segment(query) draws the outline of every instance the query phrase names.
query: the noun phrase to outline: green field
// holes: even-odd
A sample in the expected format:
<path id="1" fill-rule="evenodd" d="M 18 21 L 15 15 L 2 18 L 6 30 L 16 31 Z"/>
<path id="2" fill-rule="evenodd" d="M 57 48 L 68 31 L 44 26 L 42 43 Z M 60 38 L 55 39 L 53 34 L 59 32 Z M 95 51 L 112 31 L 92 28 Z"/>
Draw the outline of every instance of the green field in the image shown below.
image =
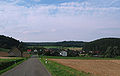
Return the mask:
<path id="1" fill-rule="evenodd" d="M 49 59 L 47 58 L 55 59 L 79 59 L 92 60 L 98 60 L 96 59 L 101 60 L 111 60 L 120 59 L 120 57 L 112 58 L 106 58 L 94 57 L 68 57 L 56 56 L 45 56 L 43 57 Z"/>
<path id="2" fill-rule="evenodd" d="M 68 47 L 56 46 L 28 46 L 28 48 L 39 48 L 43 47 L 48 49 L 51 48 L 56 48 L 61 49 L 65 49 L 78 50 L 82 50 L 82 47 Z"/>
<path id="3" fill-rule="evenodd" d="M 46 57 L 42 57 L 40 61 L 41 61 L 43 65 L 47 68 L 52 75 L 53 76 L 90 76 L 90 74 L 89 73 L 81 72 L 72 68 L 62 65 L 53 61 L 49 61 L 49 59 L 47 65 L 45 62 Z"/>
<path id="4" fill-rule="evenodd" d="M 58 46 L 28 46 L 28 48 L 35 48 L 33 47 L 42 48 L 40 47 L 49 48 L 64 48 L 66 47 Z"/>
<path id="5" fill-rule="evenodd" d="M 0 51 L 4 52 L 8 52 L 10 50 L 8 49 L 0 48 Z"/>

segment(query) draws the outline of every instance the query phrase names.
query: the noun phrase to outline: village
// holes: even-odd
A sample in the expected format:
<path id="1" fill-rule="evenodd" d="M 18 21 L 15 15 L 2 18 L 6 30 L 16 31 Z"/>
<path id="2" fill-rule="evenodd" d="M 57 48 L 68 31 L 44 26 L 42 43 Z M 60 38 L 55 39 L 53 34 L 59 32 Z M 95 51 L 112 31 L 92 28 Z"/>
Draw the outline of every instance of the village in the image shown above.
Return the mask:
<path id="1" fill-rule="evenodd" d="M 0 0 L 0 76 L 120 76 L 120 0 Z"/>
<path id="2" fill-rule="evenodd" d="M 12 57 L 29 57 L 31 53 L 32 54 L 34 55 L 35 54 L 39 55 L 52 56 L 61 56 L 76 57 L 85 57 L 89 56 L 94 57 L 102 57 L 102 55 L 99 55 L 99 51 L 87 51 L 89 52 L 83 51 L 81 48 L 80 50 L 78 49 L 79 50 L 74 49 L 76 50 L 72 49 L 73 50 L 67 49 L 53 48 L 33 48 L 31 49 L 27 48 L 26 51 L 22 52 L 17 48 L 13 47 L 15 48 L 13 48 L 9 51 L 8 52 L 7 56 L 8 55 Z"/>

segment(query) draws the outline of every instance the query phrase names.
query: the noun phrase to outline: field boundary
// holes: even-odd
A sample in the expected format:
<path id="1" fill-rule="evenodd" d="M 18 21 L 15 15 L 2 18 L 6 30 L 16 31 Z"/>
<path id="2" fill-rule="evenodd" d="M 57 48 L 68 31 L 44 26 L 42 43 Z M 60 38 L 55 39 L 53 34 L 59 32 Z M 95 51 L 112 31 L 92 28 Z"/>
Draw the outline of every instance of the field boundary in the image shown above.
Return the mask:
<path id="1" fill-rule="evenodd" d="M 41 58 L 40 60 L 41 62 L 48 70 L 52 75 L 52 76 L 90 76 L 90 73 L 82 72 L 84 71 L 79 71 L 70 67 L 66 66 L 63 65 L 53 61 L 49 60 L 48 59 L 48 63 L 45 63 L 45 58 Z M 62 74 L 63 75 L 61 75 L 61 74 Z"/>

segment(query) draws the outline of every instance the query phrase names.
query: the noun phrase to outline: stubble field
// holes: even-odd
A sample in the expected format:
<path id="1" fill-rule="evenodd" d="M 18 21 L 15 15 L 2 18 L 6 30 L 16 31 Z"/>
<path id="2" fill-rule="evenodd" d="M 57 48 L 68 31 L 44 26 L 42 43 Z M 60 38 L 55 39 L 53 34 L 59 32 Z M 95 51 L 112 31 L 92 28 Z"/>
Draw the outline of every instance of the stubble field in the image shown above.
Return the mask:
<path id="1" fill-rule="evenodd" d="M 88 74 L 88 72 L 92 74 L 92 76 L 120 76 L 120 60 L 87 60 L 73 59 L 50 59 L 48 60 L 54 61 L 63 65 L 68 66 L 77 70 L 87 72 Z"/>

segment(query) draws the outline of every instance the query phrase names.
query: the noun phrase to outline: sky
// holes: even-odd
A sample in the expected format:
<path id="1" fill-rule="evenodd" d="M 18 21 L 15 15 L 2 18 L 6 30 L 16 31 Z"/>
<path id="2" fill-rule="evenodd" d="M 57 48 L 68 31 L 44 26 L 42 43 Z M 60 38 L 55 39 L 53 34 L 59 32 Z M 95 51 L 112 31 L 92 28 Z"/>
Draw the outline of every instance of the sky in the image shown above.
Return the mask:
<path id="1" fill-rule="evenodd" d="M 110 37 L 120 37 L 120 0 L 0 0 L 0 35 L 4 35 L 12 37 L 18 39 L 18 40 L 28 42 L 26 41 L 37 42 L 43 42 L 50 41 L 48 42 L 57 41 L 65 41 L 63 40 L 69 41 L 73 41 L 71 40 L 78 41 L 89 41 L 101 38 Z"/>

